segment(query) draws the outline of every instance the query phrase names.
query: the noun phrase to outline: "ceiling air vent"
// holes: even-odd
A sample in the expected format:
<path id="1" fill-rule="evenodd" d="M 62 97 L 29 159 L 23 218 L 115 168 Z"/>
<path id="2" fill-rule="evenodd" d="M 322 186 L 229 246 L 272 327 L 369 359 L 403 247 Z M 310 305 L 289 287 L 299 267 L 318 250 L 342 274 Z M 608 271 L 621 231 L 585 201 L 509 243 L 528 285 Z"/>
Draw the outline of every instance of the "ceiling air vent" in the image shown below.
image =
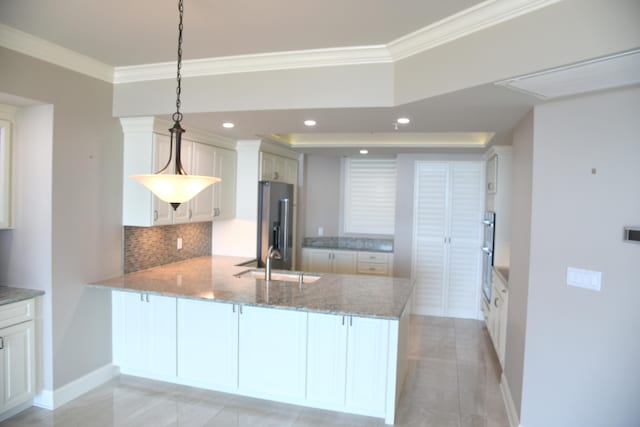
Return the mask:
<path id="1" fill-rule="evenodd" d="M 543 99 L 548 99 L 573 95 L 594 91 L 632 85 L 640 83 L 640 48 L 622 53 L 604 57 L 514 78 L 498 82 L 496 84 Z"/>

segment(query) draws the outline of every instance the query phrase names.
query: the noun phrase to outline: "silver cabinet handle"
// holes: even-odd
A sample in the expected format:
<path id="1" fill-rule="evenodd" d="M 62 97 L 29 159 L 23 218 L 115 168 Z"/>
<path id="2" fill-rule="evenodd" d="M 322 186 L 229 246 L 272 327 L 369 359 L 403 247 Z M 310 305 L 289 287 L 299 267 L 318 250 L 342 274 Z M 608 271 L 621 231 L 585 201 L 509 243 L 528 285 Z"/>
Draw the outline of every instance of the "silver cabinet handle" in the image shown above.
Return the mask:
<path id="1" fill-rule="evenodd" d="M 497 308 L 499 307 L 498 302 L 498 298 L 495 298 L 494 302 L 494 306 Z"/>
<path id="2" fill-rule="evenodd" d="M 143 302 L 144 302 L 144 294 L 141 293 L 140 296 L 140 301 Z"/>
<path id="3" fill-rule="evenodd" d="M 232 304 L 232 313 L 236 313 L 236 305 L 234 304 Z"/>
<path id="4" fill-rule="evenodd" d="M 153 216 L 153 220 L 156 221 L 158 220 L 158 210 L 154 210 Z"/>
<path id="5" fill-rule="evenodd" d="M 344 327 L 345 323 L 345 316 L 342 316 L 342 324 Z"/>
<path id="6" fill-rule="evenodd" d="M 192 211 L 190 208 L 188 211 L 188 219 L 191 220 L 193 215 L 192 212 Z"/>
<path id="7" fill-rule="evenodd" d="M 239 314 L 243 315 L 241 314 L 243 314 L 243 306 L 241 305 L 239 305 Z"/>
<path id="8" fill-rule="evenodd" d="M 149 299 L 149 294 L 146 294 L 146 302 L 149 303 L 150 302 Z"/>
<path id="9" fill-rule="evenodd" d="M 0 337 L 0 350 L 4 349 L 4 338 L 2 337 Z"/>

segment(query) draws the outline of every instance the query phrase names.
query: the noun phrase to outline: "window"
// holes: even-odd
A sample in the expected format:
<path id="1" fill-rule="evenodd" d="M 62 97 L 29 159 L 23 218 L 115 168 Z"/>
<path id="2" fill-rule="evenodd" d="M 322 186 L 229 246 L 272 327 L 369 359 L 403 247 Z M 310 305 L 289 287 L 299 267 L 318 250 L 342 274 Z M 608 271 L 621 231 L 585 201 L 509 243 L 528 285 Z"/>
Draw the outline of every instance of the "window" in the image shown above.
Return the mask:
<path id="1" fill-rule="evenodd" d="M 396 162 L 394 158 L 346 158 L 344 165 L 344 218 L 343 227 L 345 233 L 386 234 L 390 235 L 394 234 L 395 218 L 396 176 Z"/>

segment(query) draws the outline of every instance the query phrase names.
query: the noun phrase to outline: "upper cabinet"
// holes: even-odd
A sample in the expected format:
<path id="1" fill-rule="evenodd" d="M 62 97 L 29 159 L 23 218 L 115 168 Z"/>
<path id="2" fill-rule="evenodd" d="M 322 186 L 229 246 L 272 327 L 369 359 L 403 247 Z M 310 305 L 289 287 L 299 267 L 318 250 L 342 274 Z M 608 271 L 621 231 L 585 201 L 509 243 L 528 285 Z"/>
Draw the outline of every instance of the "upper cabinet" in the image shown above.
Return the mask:
<path id="1" fill-rule="evenodd" d="M 297 186 L 297 172 L 298 164 L 297 160 L 261 151 L 260 174 L 260 179 L 266 181 L 277 181 L 289 183 Z"/>
<path id="2" fill-rule="evenodd" d="M 12 228 L 12 140 L 12 129 L 13 115 L 15 108 L 10 106 L 0 105 L 0 229 Z"/>
<path id="3" fill-rule="evenodd" d="M 143 186 L 128 177 L 133 174 L 154 173 L 163 167 L 169 159 L 170 147 L 169 123 L 152 117 L 141 118 L 121 118 L 124 136 L 123 225 L 138 226 L 148 226 L 190 222 L 209 221 L 216 219 L 229 219 L 235 217 L 236 153 L 232 142 L 216 136 L 188 129 L 183 138 L 181 155 L 183 164 L 189 174 L 221 177 L 222 181 L 207 188 L 187 203 L 183 203 L 175 212 L 168 203 L 160 200 Z M 166 173 L 174 173 L 172 165 Z"/>

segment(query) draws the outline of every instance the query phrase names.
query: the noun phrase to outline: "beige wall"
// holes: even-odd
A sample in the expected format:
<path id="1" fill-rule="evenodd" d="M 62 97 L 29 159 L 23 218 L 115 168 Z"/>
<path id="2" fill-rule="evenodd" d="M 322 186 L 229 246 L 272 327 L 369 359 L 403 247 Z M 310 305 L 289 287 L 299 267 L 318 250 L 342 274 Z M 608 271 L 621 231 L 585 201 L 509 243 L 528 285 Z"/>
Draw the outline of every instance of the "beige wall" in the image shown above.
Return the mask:
<path id="1" fill-rule="evenodd" d="M 67 70 L 0 47 L 0 92 L 37 100 L 53 106 L 53 141 L 42 141 L 42 153 L 32 152 L 32 156 L 50 157 L 51 177 L 38 184 L 50 187 L 50 224 L 41 229 L 44 239 L 51 239 L 51 255 L 50 266 L 46 263 L 34 263 L 28 253 L 18 258 L 13 250 L 10 254 L 3 253 L 2 257 L 11 256 L 10 263 L 18 270 L 28 268 L 50 270 L 51 282 L 48 296 L 51 300 L 51 317 L 43 320 L 49 324 L 52 365 L 44 376 L 51 379 L 45 385 L 45 390 L 52 391 L 90 372 L 111 362 L 111 349 L 110 294 L 100 291 L 87 289 L 85 285 L 91 281 L 120 274 L 122 262 L 121 240 L 122 232 L 122 135 L 118 122 L 111 117 L 112 99 L 112 85 Z M 16 174 L 29 174 L 37 162 L 20 165 L 23 170 L 15 170 Z M 0 239 L 11 239 L 11 232 L 0 232 Z M 28 288 L 32 283 L 24 281 L 18 284 Z M 38 197 L 37 192 L 24 197 Z M 48 216 L 46 209 L 41 215 Z"/>
<path id="2" fill-rule="evenodd" d="M 640 141 L 640 87 L 544 104 L 535 108 L 533 135 L 533 168 L 529 281 L 521 420 L 522 426 L 625 426 L 640 425 L 640 407 L 637 402 L 640 391 L 640 309 L 640 282 L 637 265 L 640 258 L 640 245 L 622 242 L 623 226 L 640 223 Z M 602 272 L 602 288 L 600 292 L 570 287 L 566 283 L 567 267 L 576 267 Z M 510 306 L 510 321 L 514 313 Z"/>
<path id="3" fill-rule="evenodd" d="M 304 237 L 313 237 L 318 235 L 318 227 L 324 227 L 324 236 L 339 236 L 340 203 L 341 193 L 340 187 L 341 177 L 341 158 L 336 156 L 326 156 L 315 154 L 305 156 L 304 169 L 304 187 L 302 191 L 304 199 Z"/>
<path id="4" fill-rule="evenodd" d="M 531 215 L 532 173 L 533 153 L 533 131 L 534 115 L 531 111 L 516 127 L 513 134 L 512 153 L 512 168 L 513 174 L 511 195 L 512 199 L 511 214 L 511 246 L 510 261 L 507 342 L 504 373 L 514 402 L 519 415 L 522 395 L 522 381 L 523 375 L 529 281 L 529 270 Z"/>

